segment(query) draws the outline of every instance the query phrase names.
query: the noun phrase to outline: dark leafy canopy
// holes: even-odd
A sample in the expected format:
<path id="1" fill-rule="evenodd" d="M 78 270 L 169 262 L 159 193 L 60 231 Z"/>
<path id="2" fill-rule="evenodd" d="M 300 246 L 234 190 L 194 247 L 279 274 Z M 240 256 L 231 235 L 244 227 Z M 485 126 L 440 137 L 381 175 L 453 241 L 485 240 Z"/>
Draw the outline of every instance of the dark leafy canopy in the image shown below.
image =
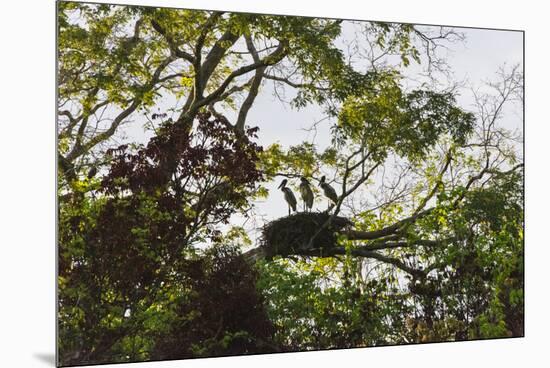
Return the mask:
<path id="1" fill-rule="evenodd" d="M 60 284 L 62 360 L 66 363 L 97 363 L 101 362 L 235 354 L 264 351 L 270 346 L 272 326 L 262 309 L 262 299 L 255 287 L 255 273 L 230 244 L 219 244 L 220 232 L 215 225 L 227 222 L 231 214 L 247 205 L 246 199 L 262 175 L 254 167 L 260 147 L 249 141 L 255 129 L 249 129 L 246 136 L 240 136 L 223 120 L 212 120 L 210 114 L 201 114 L 193 133 L 174 125 L 168 126 L 145 147 L 132 154 L 124 146 L 110 152 L 113 157 L 111 169 L 101 182 L 99 191 L 107 194 L 99 200 L 81 199 L 76 203 L 61 204 L 61 221 Z M 208 239 L 216 245 L 202 254 L 191 245 Z"/>
<path id="2" fill-rule="evenodd" d="M 477 116 L 458 107 L 454 94 L 422 88 L 406 90 L 396 69 L 379 65 L 358 69 L 341 46 L 344 28 L 352 24 L 336 20 L 86 4 L 60 2 L 59 7 L 59 341 L 61 364 L 101 363 L 381 345 L 523 335 L 523 167 L 513 146 L 508 145 L 510 133 L 496 127 L 502 107 L 521 86 L 520 78 L 506 79 L 498 95 L 504 98 L 493 105 L 485 103 Z M 307 141 L 286 150 L 277 144 L 260 147 L 256 129 L 245 126 L 247 115 L 265 82 L 292 89 L 295 108 L 318 103 L 335 122 L 331 128 L 332 144 L 321 149 Z M 231 225 L 232 215 L 251 216 L 255 199 L 268 196 L 267 183 L 282 174 L 291 180 L 307 176 L 317 197 L 313 211 L 274 220 L 265 225 L 263 246 L 244 253 L 242 248 L 251 242 L 245 230 Z M 422 58 L 415 36 L 429 42 L 429 38 L 411 25 L 364 23 L 359 36 L 370 39 L 382 54 L 398 54 L 402 67 Z M 122 126 L 144 118 L 152 136 L 147 144 L 115 143 Z M 339 196 L 330 213 L 314 212 L 322 197 L 316 184 L 325 175 Z M 173 108 L 160 111 L 156 103 L 177 100 Z M 225 118 L 223 112 L 234 110 L 236 121 Z M 375 204 L 371 202 L 374 184 L 379 184 Z"/>
<path id="3" fill-rule="evenodd" d="M 249 141 L 248 137 L 252 137 L 256 129 L 247 130 L 247 136 L 238 136 L 226 120 L 212 119 L 209 113 L 199 115 L 196 131 L 192 133 L 178 125 L 169 125 L 145 147 L 134 154 L 126 152 L 127 147 L 121 147 L 107 152 L 114 156 L 110 170 L 101 183 L 102 191 L 115 196 L 112 201 L 118 202 L 115 214 L 121 213 L 118 204 L 127 208 L 126 216 L 138 210 L 149 197 L 154 201 L 154 206 L 151 210 L 170 214 L 166 223 L 156 236 L 162 236 L 163 232 L 178 231 L 178 238 L 173 239 L 173 247 L 179 247 L 196 242 L 217 233 L 215 225 L 227 222 L 232 213 L 238 210 L 244 210 L 248 205 L 247 198 L 253 194 L 256 182 L 262 178 L 262 174 L 255 167 L 261 147 Z M 126 241 L 125 235 L 121 234 L 121 241 Z M 166 245 L 166 240 L 160 239 L 160 243 Z M 122 194 L 130 192 L 130 196 Z"/>

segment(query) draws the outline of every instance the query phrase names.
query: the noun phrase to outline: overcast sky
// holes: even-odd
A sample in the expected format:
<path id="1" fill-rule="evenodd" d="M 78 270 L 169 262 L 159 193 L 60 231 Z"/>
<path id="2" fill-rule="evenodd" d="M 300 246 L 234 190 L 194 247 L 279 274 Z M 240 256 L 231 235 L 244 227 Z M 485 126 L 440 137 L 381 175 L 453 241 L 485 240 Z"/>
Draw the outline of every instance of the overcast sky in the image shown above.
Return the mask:
<path id="1" fill-rule="evenodd" d="M 522 62 L 523 33 L 519 32 L 472 29 L 459 29 L 465 34 L 466 38 L 464 42 L 450 45 L 451 49 L 444 53 L 453 72 L 454 80 L 466 82 L 467 87 L 461 90 L 460 102 L 463 108 L 472 109 L 473 98 L 468 87 L 482 86 L 483 81 L 493 79 L 499 67 L 505 64 L 511 66 Z M 313 133 L 305 131 L 315 122 L 324 117 L 322 109 L 315 107 L 310 107 L 301 111 L 294 110 L 282 104 L 272 93 L 271 83 L 267 83 L 248 116 L 248 126 L 260 126 L 260 139 L 263 144 L 278 142 L 286 147 L 300 143 L 305 140 L 312 141 Z M 270 185 L 270 197 L 265 201 L 257 203 L 258 212 L 266 219 L 276 218 L 287 214 L 287 207 L 281 192 L 276 189 L 280 179 Z M 318 126 L 315 142 L 321 148 L 330 141 L 327 121 Z M 502 124 L 512 129 L 521 127 L 521 120 L 514 116 L 506 119 Z M 320 209 L 326 209 L 326 199 L 316 199 L 315 206 Z M 255 224 L 256 230 L 262 224 L 261 220 Z M 258 234 L 254 231 L 251 235 Z"/>
<path id="2" fill-rule="evenodd" d="M 465 35 L 465 40 L 447 45 L 448 50 L 442 50 L 440 55 L 445 58 L 452 71 L 451 81 L 461 82 L 464 86 L 460 91 L 459 102 L 461 107 L 468 110 L 472 109 L 473 98 L 469 89 L 483 85 L 484 81 L 493 79 L 499 67 L 506 65 L 510 66 L 522 63 L 523 55 L 523 33 L 515 31 L 502 31 L 479 29 L 456 28 Z M 322 110 L 319 106 L 310 106 L 298 112 L 277 99 L 274 95 L 271 81 L 265 81 L 263 87 L 248 115 L 247 126 L 258 126 L 260 143 L 264 147 L 277 142 L 286 147 L 306 141 L 314 142 L 321 151 L 330 141 L 329 131 L 330 121 L 325 121 L 319 125 L 315 136 L 306 130 L 315 122 L 325 117 Z M 287 207 L 282 194 L 276 188 L 282 178 L 269 184 L 270 194 L 268 199 L 257 203 L 257 219 L 246 221 L 246 227 L 254 239 L 257 235 L 257 230 L 262 226 L 263 221 L 279 217 L 287 214 Z M 130 140 L 147 142 L 148 136 L 139 125 L 137 117 L 136 124 L 130 124 L 125 132 Z M 521 129 L 522 122 L 519 110 L 515 116 L 507 117 L 502 124 L 511 129 Z M 158 103 L 160 110 L 173 107 L 174 101 L 171 97 Z M 418 66 L 412 64 L 403 74 L 415 77 L 419 70 Z M 325 209 L 327 205 L 325 198 L 317 198 L 313 208 Z M 343 38 L 353 37 L 348 27 L 344 26 Z M 243 225 L 243 219 L 235 217 L 233 223 L 237 225 Z M 235 116 L 233 112 L 225 112 L 228 117 Z M 448 83 L 443 78 L 442 83 Z"/>

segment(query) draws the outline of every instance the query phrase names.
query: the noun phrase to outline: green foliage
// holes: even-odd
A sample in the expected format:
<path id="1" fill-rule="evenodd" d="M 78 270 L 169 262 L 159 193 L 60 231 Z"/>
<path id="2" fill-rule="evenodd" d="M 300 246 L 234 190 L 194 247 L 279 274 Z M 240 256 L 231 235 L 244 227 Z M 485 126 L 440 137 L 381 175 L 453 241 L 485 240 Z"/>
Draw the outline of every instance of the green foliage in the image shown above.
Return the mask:
<path id="1" fill-rule="evenodd" d="M 459 208 L 453 205 L 457 197 L 466 194 L 461 188 L 441 192 L 435 209 L 408 229 L 410 241 L 428 236 L 443 241 L 439 247 L 395 249 L 392 254 L 425 261 L 435 265 L 424 279 L 407 276 L 397 278 L 395 272 L 382 268 L 366 268 L 376 276 L 364 279 L 361 272 L 360 260 L 348 255 L 341 260 L 318 258 L 291 261 L 279 258 L 260 264 L 260 278 L 257 284 L 267 300 L 268 313 L 276 328 L 276 339 L 287 350 L 318 349 L 381 345 L 416 342 L 450 341 L 523 335 L 523 256 L 522 177 L 514 172 L 496 175 L 486 187 L 469 191 Z M 375 218 L 367 213 L 356 219 L 356 224 L 367 230 L 376 230 L 400 218 L 401 208 L 396 204 L 393 209 L 388 207 L 385 217 Z"/>
<path id="2" fill-rule="evenodd" d="M 336 136 L 337 140 L 343 141 L 350 139 L 365 146 L 367 150 L 373 152 L 378 160 L 384 159 L 390 152 L 394 152 L 413 161 L 424 158 L 435 144 L 441 140 L 442 136 L 447 135 L 457 144 L 464 144 L 474 127 L 475 120 L 473 114 L 465 112 L 455 106 L 455 99 L 453 95 L 448 93 L 442 94 L 429 91 L 417 90 L 405 94 L 399 86 L 394 75 L 380 75 L 376 83 L 377 89 L 362 95 L 352 96 L 347 99 L 339 115 L 339 121 Z"/>
<path id="3" fill-rule="evenodd" d="M 121 200 L 110 203 L 85 200 L 78 203 L 62 203 L 61 210 L 59 277 L 59 323 L 61 360 L 63 364 L 120 362 L 142 360 L 240 354 L 273 350 L 271 323 L 262 308 L 263 301 L 255 289 L 256 274 L 240 256 L 239 247 L 220 244 L 202 253 L 187 247 L 178 251 L 150 242 L 157 236 L 150 233 L 163 226 L 167 217 L 174 215 L 159 210 L 155 198 L 140 195 L 140 207 L 128 212 L 128 200 Z M 117 214 L 111 229 L 102 222 L 102 217 L 113 211 Z M 127 238 L 126 242 L 120 243 L 117 239 L 118 235 Z M 165 239 L 172 235 L 164 231 Z"/>
<path id="4" fill-rule="evenodd" d="M 277 328 L 276 340 L 287 350 L 301 350 L 339 348 L 384 345 L 403 341 L 397 337 L 404 324 L 403 316 L 408 310 L 404 300 L 405 295 L 400 295 L 397 289 L 383 280 L 373 280 L 362 284 L 323 286 L 328 278 L 324 278 L 322 272 L 316 271 L 304 272 L 303 268 L 311 268 L 300 263 L 293 265 L 283 260 L 260 264 L 261 276 L 257 286 L 263 291 L 268 304 L 268 313 Z"/>
<path id="5" fill-rule="evenodd" d="M 259 147 L 242 135 L 236 143 L 235 132 L 228 128 L 225 121 L 210 120 L 210 115 L 203 114 L 193 138 L 183 144 L 175 145 L 173 139 L 182 136 L 177 127 L 168 128 L 134 153 L 127 152 L 128 147 L 123 146 L 113 151 L 110 169 L 100 182 L 87 180 L 74 182 L 74 192 L 67 195 L 60 201 L 59 276 L 59 303 L 60 353 L 63 364 L 108 362 L 239 354 L 271 348 L 272 331 L 262 306 L 262 300 L 255 287 L 256 275 L 240 255 L 239 246 L 247 243 L 247 235 L 235 227 L 222 236 L 218 227 L 246 203 L 247 192 L 262 175 L 254 170 Z M 210 184 L 199 198 L 189 190 L 206 178 Z M 180 180 L 173 180 L 173 175 L 165 175 L 168 157 Z M 215 245 L 203 251 L 197 249 L 207 241 Z M 96 185 L 91 196 L 86 189 L 88 185 Z M 240 187 L 235 188 L 224 183 L 220 178 Z M 237 324 L 232 318 L 242 312 Z M 253 130 L 248 130 L 248 136 L 252 138 Z"/>
<path id="6" fill-rule="evenodd" d="M 60 168 L 59 173 L 59 348 L 62 364 L 84 364 L 184 358 L 486 338 L 523 335 L 523 178 L 520 170 L 486 170 L 482 183 L 468 183 L 468 174 L 481 171 L 485 162 L 466 147 L 475 129 L 475 116 L 459 107 L 454 95 L 425 89 L 405 90 L 399 72 L 385 67 L 364 71 L 355 68 L 339 45 L 343 23 L 337 20 L 59 2 L 59 82 L 60 110 L 73 105 L 75 112 L 64 111 L 59 137 Z M 207 105 L 185 111 L 198 100 L 196 76 L 203 74 L 204 96 L 214 92 L 233 73 L 251 61 L 231 48 L 245 36 L 271 49 L 284 45 L 281 60 L 271 58 L 264 72 L 295 83 L 293 107 L 320 105 L 336 122 L 331 127 L 332 144 L 321 148 L 306 141 L 286 149 L 279 143 L 266 142 L 265 149 L 255 143 L 257 128 L 238 132 L 228 120 L 205 112 Z M 414 170 L 406 202 L 397 198 L 371 210 L 372 191 L 358 201 L 349 196 L 340 212 L 330 226 L 318 232 L 330 213 L 299 213 L 269 222 L 263 230 L 264 259 L 252 268 L 241 253 L 253 243 L 244 228 L 228 225 L 233 214 L 247 214 L 256 199 L 266 199 L 268 183 L 280 174 L 317 179 L 328 172 L 340 186 L 358 184 L 358 193 L 369 188 L 366 171 L 386 163 L 388 172 L 402 165 Z M 118 126 L 90 131 L 96 111 L 104 105 L 108 111 L 138 106 L 146 114 L 166 94 L 190 102 L 168 110 L 188 114 L 189 126 L 166 119 L 157 126 L 148 122 L 155 134 L 147 145 L 131 144 L 92 153 L 94 145 L 110 147 Z M 389 53 L 398 55 L 403 66 L 420 61 L 420 52 L 414 45 L 414 26 L 366 22 L 361 34 Z M 425 198 L 430 210 L 401 226 L 396 234 L 354 239 L 337 232 L 352 225 L 356 231 L 377 232 L 410 215 Z M 217 102 L 235 111 L 250 85 L 238 85 L 255 70 L 232 81 Z M 453 179 L 439 175 L 444 149 L 452 154 Z M 295 255 L 309 246 L 320 251 L 320 257 Z M 511 150 L 502 149 L 510 166 L 519 160 Z M 202 48 L 194 64 L 174 54 L 195 55 Z M 327 258 L 324 252 L 338 246 L 345 251 Z M 367 249 L 372 257 L 357 257 L 352 250 Z M 393 245 L 380 251 L 376 247 L 386 242 Z M 87 177 L 90 167 L 100 170 Z M 420 271 L 407 274 L 407 267 Z M 434 197 L 426 195 L 435 187 Z"/>

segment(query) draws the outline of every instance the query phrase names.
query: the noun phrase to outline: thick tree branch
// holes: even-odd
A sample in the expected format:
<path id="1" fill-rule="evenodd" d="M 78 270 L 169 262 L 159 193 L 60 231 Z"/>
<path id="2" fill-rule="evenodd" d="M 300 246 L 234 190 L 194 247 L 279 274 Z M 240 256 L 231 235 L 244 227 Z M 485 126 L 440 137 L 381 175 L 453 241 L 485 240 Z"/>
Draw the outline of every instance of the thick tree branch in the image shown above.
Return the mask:
<path id="1" fill-rule="evenodd" d="M 260 60 L 251 64 L 241 67 L 231 73 L 214 92 L 205 98 L 206 103 L 207 103 L 221 95 L 232 81 L 239 76 L 243 75 L 258 68 L 276 64 L 286 56 L 286 42 L 282 41 L 274 52 Z"/>
<path id="2" fill-rule="evenodd" d="M 195 71 L 194 87 L 193 91 L 195 100 L 201 99 L 203 97 L 204 89 L 209 78 L 213 71 L 205 67 L 208 63 L 212 63 L 216 62 L 207 59 L 204 66 L 202 65 L 202 51 L 207 36 L 212 30 L 223 13 L 219 12 L 213 12 L 203 26 L 201 32 L 195 44 L 194 53 L 195 57 L 193 63 L 193 67 Z M 217 65 L 223 56 L 225 52 L 219 53 L 220 59 L 215 63 Z M 213 48 L 217 47 L 215 44 Z M 232 32 L 230 36 L 233 36 Z M 202 75 L 206 73 L 209 74 Z"/>
<path id="3" fill-rule="evenodd" d="M 191 121 L 194 116 L 199 110 L 201 107 L 206 106 L 219 99 L 222 94 L 226 91 L 228 87 L 234 80 L 236 78 L 249 72 L 261 67 L 268 66 L 278 63 L 281 60 L 286 56 L 287 52 L 286 48 L 287 42 L 282 41 L 274 52 L 268 55 L 257 62 L 239 68 L 230 73 L 229 75 L 214 92 L 198 101 L 193 102 L 187 111 L 183 111 L 182 114 L 178 120 L 178 123 L 185 123 Z M 208 57 L 206 62 L 204 63 L 208 63 Z"/>
<path id="4" fill-rule="evenodd" d="M 363 249 L 370 250 L 379 250 L 399 248 L 417 246 L 435 247 L 443 244 L 446 242 L 439 240 L 434 240 L 416 239 L 418 240 L 404 241 L 406 240 L 400 241 L 376 241 L 369 244 L 365 244 L 364 246 L 357 246 Z"/>
<path id="5" fill-rule="evenodd" d="M 237 41 L 240 36 L 241 35 L 235 34 L 231 31 L 226 31 L 218 40 L 211 49 L 202 65 L 197 65 L 198 69 L 195 69 L 197 79 L 195 89 L 197 85 L 201 88 L 195 91 L 195 101 L 198 99 L 202 99 L 206 86 L 215 69 L 219 64 L 229 48 Z"/>
<path id="6" fill-rule="evenodd" d="M 235 126 L 237 131 L 243 133 L 246 119 L 248 112 L 252 106 L 255 99 L 258 94 L 266 66 L 260 66 L 255 72 L 250 88 L 249 92 L 247 96 L 240 109 L 238 116 L 237 121 Z M 257 51 L 253 43 L 251 36 L 247 35 L 245 38 L 247 47 L 251 54 L 255 63 L 260 63 L 261 61 Z"/>
<path id="7" fill-rule="evenodd" d="M 384 263 L 392 265 L 405 272 L 417 277 L 423 278 L 425 275 L 424 271 L 410 267 L 398 259 L 387 256 L 374 251 L 361 248 L 353 248 L 349 250 L 344 247 L 334 247 L 336 248 L 322 249 L 313 249 L 301 252 L 296 255 L 305 255 L 321 257 L 332 257 L 338 255 L 345 255 L 349 254 L 353 256 L 375 259 Z"/>
<path id="8" fill-rule="evenodd" d="M 400 233 L 403 227 L 427 215 L 432 212 L 434 208 L 430 208 L 420 212 L 381 229 L 380 230 L 366 231 L 349 230 L 342 232 L 351 240 L 373 240 Z"/>

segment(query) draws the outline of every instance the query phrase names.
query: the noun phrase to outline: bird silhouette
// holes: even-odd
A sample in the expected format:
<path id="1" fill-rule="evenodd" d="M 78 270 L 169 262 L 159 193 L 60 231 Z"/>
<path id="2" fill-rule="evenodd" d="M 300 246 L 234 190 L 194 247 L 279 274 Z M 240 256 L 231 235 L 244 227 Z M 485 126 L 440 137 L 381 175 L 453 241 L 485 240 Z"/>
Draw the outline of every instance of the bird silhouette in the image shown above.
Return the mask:
<path id="1" fill-rule="evenodd" d="M 305 177 L 301 177 L 301 181 L 299 189 L 300 189 L 301 198 L 302 198 L 304 206 L 304 211 L 310 211 L 313 205 L 314 197 L 314 195 L 309 182 Z"/>
<path id="2" fill-rule="evenodd" d="M 326 184 L 325 178 L 326 180 L 325 176 L 322 176 L 320 182 L 319 186 L 321 187 L 325 196 L 329 199 L 335 204 L 337 204 L 338 200 L 338 196 L 334 188 L 327 183 Z M 329 209 L 330 207 L 330 202 L 329 204 Z"/>
<path id="3" fill-rule="evenodd" d="M 284 198 L 287 203 L 289 207 L 289 216 L 291 213 L 291 208 L 295 213 L 296 209 L 296 206 L 297 202 L 296 198 L 294 194 L 290 188 L 286 187 L 288 180 L 284 179 L 280 184 L 278 188 L 279 189 L 284 193 Z"/>
<path id="4" fill-rule="evenodd" d="M 97 173 L 97 168 L 95 167 L 90 167 L 92 168 L 88 171 L 87 176 L 87 178 L 90 179 L 94 177 Z"/>

